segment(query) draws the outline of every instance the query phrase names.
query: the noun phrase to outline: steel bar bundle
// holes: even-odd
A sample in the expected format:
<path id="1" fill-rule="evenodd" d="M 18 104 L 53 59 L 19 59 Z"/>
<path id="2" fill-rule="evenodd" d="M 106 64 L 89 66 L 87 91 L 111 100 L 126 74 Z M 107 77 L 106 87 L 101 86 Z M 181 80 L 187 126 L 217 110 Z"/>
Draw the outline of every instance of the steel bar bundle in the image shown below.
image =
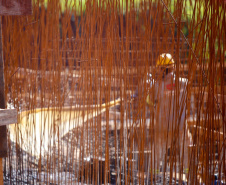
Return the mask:
<path id="1" fill-rule="evenodd" d="M 226 5 L 225 1 L 186 0 L 85 0 L 76 1 L 34 0 L 32 4 L 32 15 L 24 16 L 9 16 L 2 19 L 5 90 L 5 97 L 8 109 L 16 107 L 18 114 L 18 124 L 7 126 L 8 134 L 8 157 L 3 160 L 4 170 L 4 183 L 9 184 L 146 184 L 197 184 L 226 183 L 226 123 L 225 112 L 226 70 L 225 66 L 226 54 L 225 15 Z M 175 78 L 172 86 L 167 86 L 169 92 L 162 94 L 155 89 L 159 78 L 157 63 L 159 56 L 163 53 L 169 53 L 173 57 Z M 147 96 L 151 99 L 153 103 L 147 103 Z"/>

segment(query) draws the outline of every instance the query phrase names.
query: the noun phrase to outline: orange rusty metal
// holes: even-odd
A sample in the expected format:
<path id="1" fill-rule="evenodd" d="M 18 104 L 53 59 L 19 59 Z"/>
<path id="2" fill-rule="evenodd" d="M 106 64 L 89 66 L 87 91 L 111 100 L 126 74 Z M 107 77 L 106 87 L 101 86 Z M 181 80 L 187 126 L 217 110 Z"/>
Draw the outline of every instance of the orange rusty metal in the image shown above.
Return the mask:
<path id="1" fill-rule="evenodd" d="M 6 101 L 20 111 L 28 111 L 32 113 L 39 108 L 56 109 L 56 113 L 61 111 L 66 106 L 72 109 L 75 105 L 78 109 L 86 104 L 86 112 L 92 113 L 92 109 L 87 107 L 93 107 L 100 111 L 97 105 L 119 98 L 123 101 L 118 108 L 108 109 L 100 116 L 84 122 L 83 127 L 77 127 L 70 133 L 62 139 L 59 128 L 55 127 L 48 132 L 58 138 L 55 146 L 48 148 L 49 152 L 45 155 L 35 159 L 30 155 L 26 158 L 16 160 L 12 157 L 6 160 L 7 165 L 16 163 L 11 169 L 24 166 L 24 170 L 37 170 L 41 177 L 44 172 L 46 176 L 45 183 L 69 184 L 71 182 L 58 182 L 59 178 L 51 179 L 65 170 L 69 173 L 75 174 L 77 180 L 81 182 L 89 182 L 91 166 L 97 165 L 99 158 L 105 157 L 104 175 L 108 176 L 112 166 L 111 159 L 114 158 L 115 171 L 116 177 L 125 184 L 142 184 L 147 181 L 148 176 L 156 185 L 159 175 L 164 176 L 164 183 L 168 179 L 163 175 L 168 173 L 170 184 L 175 176 L 179 176 L 179 182 L 185 175 L 188 184 L 209 183 L 213 180 L 213 173 L 218 172 L 222 174 L 219 178 L 223 179 L 226 173 L 225 146 L 225 81 L 226 77 L 225 68 L 225 5 L 216 1 L 193 0 L 189 1 L 171 1 L 167 0 L 153 1 L 123 1 L 119 0 L 105 1 L 88 0 L 83 4 L 70 5 L 69 1 L 40 1 L 32 7 L 33 12 L 32 16 L 8 17 L 3 17 L 3 44 L 5 67 L 5 87 Z M 147 105 L 146 98 L 148 94 L 153 98 L 158 95 L 147 84 L 147 73 L 152 73 L 153 78 L 157 79 L 156 70 L 156 60 L 160 53 L 170 53 L 176 62 L 175 105 L 172 110 L 178 113 L 173 119 L 176 124 L 167 130 L 168 121 L 164 123 L 158 123 L 159 112 L 157 104 Z M 179 128 L 180 116 L 179 107 L 186 106 L 187 127 Z M 178 85 L 180 78 L 188 78 L 188 86 L 184 89 L 183 101 L 179 103 L 180 91 Z M 165 168 L 160 166 L 162 161 L 160 157 L 162 149 L 167 150 L 165 158 L 168 162 Z M 27 120 L 27 128 L 33 135 L 32 126 L 43 118 L 35 120 Z M 10 155 L 22 156 L 20 147 L 14 152 L 14 146 L 10 145 Z M 83 161 L 91 155 L 97 164 L 85 165 Z M 136 89 L 139 97 L 132 99 Z M 24 143 L 19 138 L 17 147 Z M 70 120 L 64 124 L 77 124 Z M 60 120 L 63 114 L 59 114 L 56 120 Z M 98 179 L 93 177 L 92 182 L 96 183 Z M 168 172 L 163 172 L 168 166 Z M 168 115 L 162 115 L 165 119 Z M 191 7 L 189 11 L 185 9 Z"/>

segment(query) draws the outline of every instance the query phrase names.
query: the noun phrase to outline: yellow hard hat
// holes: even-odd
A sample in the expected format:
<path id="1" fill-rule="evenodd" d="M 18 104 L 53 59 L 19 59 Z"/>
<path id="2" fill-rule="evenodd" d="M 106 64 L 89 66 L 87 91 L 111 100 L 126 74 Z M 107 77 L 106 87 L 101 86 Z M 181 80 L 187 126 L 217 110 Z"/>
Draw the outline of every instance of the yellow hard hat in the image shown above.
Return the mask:
<path id="1" fill-rule="evenodd" d="M 166 53 L 161 54 L 158 58 L 156 63 L 156 67 L 166 67 L 175 63 L 171 55 L 172 54 Z"/>

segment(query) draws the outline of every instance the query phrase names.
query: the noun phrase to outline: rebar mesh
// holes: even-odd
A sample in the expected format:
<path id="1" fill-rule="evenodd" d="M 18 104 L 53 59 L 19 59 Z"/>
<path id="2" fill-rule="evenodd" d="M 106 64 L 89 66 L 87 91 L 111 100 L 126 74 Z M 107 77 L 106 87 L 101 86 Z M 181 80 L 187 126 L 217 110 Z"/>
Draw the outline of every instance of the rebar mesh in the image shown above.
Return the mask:
<path id="1" fill-rule="evenodd" d="M 225 161 L 225 59 L 225 1 L 181 1 L 150 1 L 121 0 L 53 1 L 38 1 L 33 1 L 33 14 L 29 16 L 15 16 L 3 17 L 3 42 L 5 69 L 5 90 L 8 108 L 15 107 L 18 111 L 18 124 L 8 126 L 8 156 L 4 161 L 4 180 L 6 184 L 142 184 L 210 184 L 215 180 L 216 174 L 219 181 L 225 181 L 226 170 Z M 147 74 L 156 75 L 156 62 L 160 53 L 171 53 L 175 62 L 175 81 L 174 96 L 165 95 L 161 103 L 174 102 L 174 106 L 168 106 L 164 113 L 158 110 L 158 102 L 154 105 L 145 103 L 147 96 L 153 97 L 159 94 L 153 88 L 149 88 Z M 187 78 L 186 86 L 180 89 L 179 78 Z M 181 124 L 183 109 L 186 109 L 185 122 Z M 171 121 L 167 114 L 173 114 Z M 165 121 L 157 122 L 164 117 Z M 136 98 L 132 95 L 137 94 Z"/>

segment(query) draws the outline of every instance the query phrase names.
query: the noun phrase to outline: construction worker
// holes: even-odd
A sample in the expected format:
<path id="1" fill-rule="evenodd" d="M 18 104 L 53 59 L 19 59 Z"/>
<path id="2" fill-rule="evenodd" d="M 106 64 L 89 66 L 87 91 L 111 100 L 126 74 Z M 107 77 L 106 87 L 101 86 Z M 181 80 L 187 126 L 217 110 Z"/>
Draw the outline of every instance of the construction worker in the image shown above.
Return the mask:
<path id="1" fill-rule="evenodd" d="M 154 107 L 154 114 L 155 126 L 154 130 L 155 156 L 156 167 L 166 172 L 167 170 L 167 165 L 171 165 L 166 163 L 167 160 L 173 161 L 172 156 L 177 156 L 174 159 L 174 165 L 176 160 L 182 163 L 183 135 L 185 127 L 186 103 L 186 93 L 187 79 L 183 78 L 177 78 L 175 74 L 175 62 L 170 54 L 163 53 L 159 56 L 156 63 L 156 70 L 155 77 L 149 74 L 149 78 L 147 81 L 149 88 L 146 101 L 150 108 Z M 184 162 L 184 167 L 187 162 L 187 154 L 183 156 Z M 171 157 L 171 160 L 169 158 Z"/>
<path id="2" fill-rule="evenodd" d="M 187 144 L 184 143 L 184 139 L 186 132 L 186 102 L 187 92 L 186 88 L 188 82 L 186 78 L 177 77 L 175 73 L 176 65 L 174 60 L 170 54 L 164 53 L 157 58 L 154 74 L 148 73 L 146 77 L 140 83 L 133 96 L 135 109 L 133 113 L 136 124 L 139 124 L 143 118 L 150 118 L 150 122 L 146 120 L 148 127 L 153 131 L 149 132 L 147 128 L 147 134 L 152 144 L 152 165 L 150 168 L 150 159 L 146 164 L 148 168 L 160 172 L 167 172 L 170 166 L 175 166 L 175 163 L 179 164 L 183 164 L 183 168 L 184 172 L 188 165 L 188 157 Z M 167 163 L 167 161 L 173 162 L 173 164 Z M 146 101 L 146 106 L 144 106 L 144 101 Z M 181 172 L 181 168 L 176 170 Z M 151 123 L 154 119 L 154 124 Z M 154 125 L 154 128 L 150 126 Z"/>

